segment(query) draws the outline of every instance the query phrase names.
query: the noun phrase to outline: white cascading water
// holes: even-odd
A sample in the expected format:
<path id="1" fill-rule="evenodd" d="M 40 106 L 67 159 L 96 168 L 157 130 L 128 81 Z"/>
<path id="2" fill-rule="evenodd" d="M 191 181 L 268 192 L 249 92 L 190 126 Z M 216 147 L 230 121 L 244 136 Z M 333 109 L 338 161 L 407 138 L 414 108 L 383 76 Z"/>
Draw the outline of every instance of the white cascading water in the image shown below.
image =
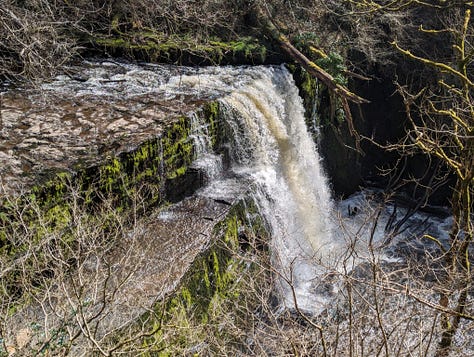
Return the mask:
<path id="1" fill-rule="evenodd" d="M 209 182 L 219 177 L 223 169 L 222 157 L 214 153 L 211 148 L 211 138 L 208 131 L 208 125 L 202 122 L 202 120 L 195 112 L 191 116 L 191 132 L 190 136 L 193 141 L 195 154 L 196 158 L 192 164 L 193 167 L 201 170 L 206 175 L 205 180 Z"/>
<path id="2" fill-rule="evenodd" d="M 333 250 L 337 245 L 333 237 L 333 229 L 331 219 L 333 208 L 327 183 L 321 168 L 320 159 L 312 139 L 306 128 L 303 104 L 291 75 L 284 67 L 260 68 L 251 81 L 222 99 L 224 117 L 233 132 L 232 157 L 232 171 L 239 177 L 249 179 L 253 188 L 250 194 L 254 196 L 262 214 L 271 228 L 273 255 L 282 276 L 282 290 L 287 306 L 292 307 L 296 296 L 299 309 L 315 311 L 322 296 L 317 291 L 317 284 L 322 272 L 320 266 L 328 263 Z"/>
<path id="3" fill-rule="evenodd" d="M 339 251 L 334 235 L 332 215 L 334 211 L 326 179 L 323 174 L 319 156 L 305 123 L 303 104 L 291 75 L 285 67 L 221 68 L 173 78 L 165 85 L 169 94 L 191 89 L 206 94 L 225 87 L 229 93 L 219 99 L 221 106 L 220 118 L 228 129 L 226 138 L 229 142 L 230 172 L 222 173 L 222 159 L 212 153 L 206 126 L 195 115 L 192 119 L 192 131 L 197 154 L 197 158 L 193 165 L 205 170 L 208 178 L 208 186 L 199 193 L 208 197 L 229 200 L 244 191 L 248 195 L 253 196 L 271 231 L 273 259 L 281 276 L 281 294 L 284 304 L 291 308 L 295 306 L 295 298 L 299 309 L 314 313 L 323 308 L 327 299 L 320 285 L 325 266 L 331 265 L 333 257 L 337 257 Z"/>

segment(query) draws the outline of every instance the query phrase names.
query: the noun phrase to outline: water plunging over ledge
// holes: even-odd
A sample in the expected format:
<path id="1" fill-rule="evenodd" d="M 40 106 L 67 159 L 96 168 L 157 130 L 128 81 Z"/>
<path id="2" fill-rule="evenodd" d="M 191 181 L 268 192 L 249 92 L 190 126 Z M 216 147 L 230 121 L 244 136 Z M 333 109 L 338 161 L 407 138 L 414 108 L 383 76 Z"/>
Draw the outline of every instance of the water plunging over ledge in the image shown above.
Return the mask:
<path id="1" fill-rule="evenodd" d="M 272 244 L 274 261 L 280 270 L 283 295 L 288 306 L 294 306 L 292 287 L 300 309 L 314 310 L 318 305 L 317 300 L 319 295 L 315 293 L 315 283 L 321 273 L 314 263 L 329 263 L 333 251 L 338 244 L 335 240 L 332 223 L 330 218 L 333 208 L 326 179 L 323 174 L 318 153 L 305 125 L 303 104 L 292 78 L 284 67 L 261 69 L 252 82 L 222 99 L 223 107 L 223 115 L 233 134 L 230 139 L 231 143 L 232 171 L 238 176 L 250 181 L 253 189 L 251 193 L 270 227 L 273 239 Z M 291 282 L 291 286 L 284 281 Z"/>
<path id="2" fill-rule="evenodd" d="M 319 279 L 323 272 L 320 267 L 329 263 L 341 244 L 336 240 L 331 215 L 334 210 L 326 179 L 323 174 L 319 156 L 305 123 L 303 103 L 290 73 L 283 67 L 248 68 L 245 72 L 245 85 L 236 86 L 229 94 L 220 99 L 220 119 L 226 133 L 226 148 L 230 161 L 229 171 L 216 174 L 216 167 L 222 167 L 222 159 L 209 152 L 205 131 L 201 129 L 195 139 L 200 152 L 196 164 L 201 167 L 208 167 L 210 180 L 208 187 L 201 191 L 200 195 L 213 198 L 228 199 L 237 193 L 244 193 L 253 197 L 271 232 L 273 260 L 281 275 L 281 291 L 284 304 L 292 308 L 296 297 L 299 309 L 315 311 L 322 307 L 322 295 L 317 292 Z M 186 83 L 196 82 L 205 87 L 213 86 L 215 79 L 202 77 L 198 78 L 187 77 Z"/>
<path id="3" fill-rule="evenodd" d="M 330 277 L 335 273 L 348 272 L 359 264 L 371 260 L 370 254 L 375 254 L 378 261 L 397 262 L 397 248 L 393 246 L 387 249 L 386 240 L 393 233 L 387 228 L 392 220 L 403 220 L 403 208 L 394 214 L 394 207 L 369 199 L 364 199 L 365 194 L 359 194 L 337 204 L 332 201 L 327 180 L 321 166 L 321 161 L 314 142 L 306 127 L 303 104 L 291 75 L 284 66 L 249 68 L 242 72 L 239 84 L 220 100 L 220 118 L 226 134 L 226 148 L 230 163 L 229 169 L 224 171 L 221 157 L 209 151 L 210 144 L 205 128 L 195 125 L 196 140 L 199 144 L 198 166 L 208 170 L 209 183 L 199 194 L 208 198 L 230 200 L 237 195 L 250 195 L 258 205 L 259 211 L 268 225 L 272 238 L 271 244 L 273 261 L 280 275 L 280 295 L 284 306 L 291 309 L 297 305 L 300 310 L 315 315 L 327 308 L 339 286 Z M 426 225 L 426 215 L 414 214 L 399 232 L 396 239 L 403 246 L 410 237 L 418 237 L 423 230 L 437 228 Z M 185 83 L 198 83 L 207 89 L 217 82 L 212 77 L 198 78 L 188 77 Z M 446 238 L 447 228 L 435 233 Z M 449 219 L 441 224 L 449 228 Z M 355 206 L 358 213 L 350 212 Z M 376 225 L 377 209 L 380 213 Z M 395 258 L 385 255 L 392 252 Z"/>

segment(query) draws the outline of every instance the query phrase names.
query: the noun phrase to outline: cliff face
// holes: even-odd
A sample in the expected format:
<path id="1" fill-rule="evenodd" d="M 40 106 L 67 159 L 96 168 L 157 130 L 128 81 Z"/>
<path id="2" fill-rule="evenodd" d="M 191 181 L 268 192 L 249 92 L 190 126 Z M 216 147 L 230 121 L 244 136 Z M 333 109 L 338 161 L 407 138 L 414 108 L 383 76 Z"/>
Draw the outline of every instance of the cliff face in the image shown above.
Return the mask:
<path id="1" fill-rule="evenodd" d="M 406 9 L 361 15 L 360 22 L 355 24 L 348 18 L 330 17 L 341 27 L 332 29 L 347 35 L 352 46 L 342 50 L 345 54 L 345 61 L 357 74 L 345 72 L 350 90 L 369 100 L 368 104 L 352 105 L 353 125 L 359 137 L 353 134 L 347 122 L 339 117 L 332 107 L 337 103 L 331 95 L 323 90 L 319 92 L 318 114 L 321 126 L 320 150 L 325 159 L 325 164 L 336 194 L 349 195 L 361 185 L 373 185 L 390 190 L 398 190 L 415 202 L 430 192 L 429 201 L 434 204 L 447 205 L 451 194 L 452 178 L 446 174 L 447 169 L 435 158 L 411 151 L 394 150 L 394 146 L 404 139 L 411 126 L 407 119 L 406 107 L 399 92 L 401 86 L 415 94 L 423 89 L 435 91 L 440 75 L 433 67 L 411 59 L 396 49 L 391 42 L 395 40 L 399 46 L 418 56 L 445 61 L 455 57 L 447 30 L 439 32 L 428 30 L 449 28 L 458 14 L 455 8 L 438 9 L 434 7 L 413 6 Z M 411 113 L 416 122 L 420 119 L 419 113 Z"/>
<path id="2" fill-rule="evenodd" d="M 349 82 L 352 91 L 369 100 L 370 104 L 352 105 L 353 122 L 357 135 L 353 133 L 344 118 L 340 119 L 330 113 L 332 98 L 325 88 L 319 85 L 318 96 L 306 101 L 319 122 L 319 131 L 317 137 L 320 152 L 324 159 L 324 164 L 335 194 L 345 196 L 352 194 L 361 187 L 370 186 L 392 189 L 397 187 L 414 201 L 425 195 L 425 189 L 416 184 L 428 185 L 435 172 L 440 169 L 436 160 L 428 160 L 424 155 L 418 154 L 402 155 L 395 150 L 387 150 L 386 147 L 397 143 L 405 137 L 408 125 L 403 98 L 398 93 L 392 77 L 380 72 L 375 66 L 371 72 L 372 80 L 362 80 L 354 79 Z M 430 203 L 438 205 L 446 205 L 451 195 L 449 186 L 453 183 L 449 180 L 437 188 L 436 194 L 430 197 Z M 390 172 L 389 175 L 382 174 Z"/>
<path id="3" fill-rule="evenodd" d="M 38 275 L 43 271 L 53 271 L 56 248 L 64 264 L 78 265 L 87 233 L 77 234 L 76 230 L 84 224 L 93 226 L 105 236 L 114 229 L 114 216 L 119 215 L 126 221 L 167 203 L 176 202 L 193 193 L 204 184 L 205 178 L 200 170 L 190 166 L 196 156 L 192 125 L 198 118 L 205 124 L 211 138 L 217 135 L 215 92 L 214 99 L 193 92 L 186 98 L 173 94 L 161 92 L 158 77 L 150 82 L 148 76 L 159 74 L 164 82 L 175 74 L 165 68 L 149 70 L 128 64 L 104 63 L 87 63 L 72 77 L 61 77 L 50 83 L 43 84 L 43 88 L 18 88 L 4 94 L 1 111 L 3 140 L 0 145 L 1 178 L 0 207 L 0 247 L 2 254 L 2 263 L 13 266 L 2 278 L 5 283 L 3 293 L 19 298 L 27 291 L 29 284 L 40 284 Z M 42 253 L 40 258 L 29 257 L 31 244 L 51 249 L 53 254 Z M 17 268 L 18 258 L 24 256 L 26 267 Z M 27 282 L 26 287 L 19 283 L 23 278 Z"/>
<path id="4" fill-rule="evenodd" d="M 174 343 L 176 338 L 162 339 L 162 332 L 174 331 L 174 323 L 182 323 L 183 313 L 190 322 L 198 324 L 205 319 L 215 319 L 216 304 L 229 303 L 227 298 L 244 295 L 238 282 L 241 275 L 256 268 L 236 252 L 265 245 L 266 227 L 251 200 L 232 202 L 191 195 L 206 183 L 207 177 L 200 165 L 191 165 L 202 148 L 199 135 L 204 135 L 209 151 L 219 151 L 226 141 L 220 123 L 218 98 L 228 93 L 225 84 L 208 87 L 201 87 L 199 80 L 207 75 L 195 69 L 155 66 L 151 67 L 105 61 L 101 63 L 86 63 L 71 76 L 58 78 L 39 89 L 15 89 L 5 94 L 2 109 L 2 135 L 9 139 L 1 142 L 3 189 L 0 194 L 0 262 L 3 266 L 0 306 L 8 321 L 0 352 L 34 354 L 39 351 L 62 351 L 66 354 L 87 351 L 88 336 L 81 333 L 83 326 L 94 329 L 94 338 L 105 348 L 119 345 L 127 349 L 129 343 L 150 343 L 149 351 L 162 350 L 163 344 Z M 135 329 L 140 337 L 122 345 L 116 341 Z M 172 326 L 168 330 L 154 327 L 164 321 Z M 148 311 L 148 323 L 142 323 L 139 318 Z M 225 78 L 236 80 L 234 72 Z M 49 301 L 30 301 L 33 297 Z"/>

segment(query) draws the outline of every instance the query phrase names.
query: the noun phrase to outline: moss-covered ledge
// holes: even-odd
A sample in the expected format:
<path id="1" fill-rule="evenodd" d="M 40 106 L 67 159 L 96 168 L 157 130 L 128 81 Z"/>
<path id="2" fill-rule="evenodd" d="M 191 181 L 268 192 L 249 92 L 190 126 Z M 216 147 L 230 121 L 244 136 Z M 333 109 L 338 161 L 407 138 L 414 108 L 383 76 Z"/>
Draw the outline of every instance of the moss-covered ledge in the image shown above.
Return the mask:
<path id="1" fill-rule="evenodd" d="M 266 64 L 277 60 L 276 52 L 268 52 L 266 44 L 262 44 L 256 37 L 244 37 L 231 41 L 224 41 L 219 38 L 210 38 L 203 42 L 198 42 L 194 39 L 185 35 L 168 35 L 150 30 L 146 31 L 117 32 L 113 34 L 94 37 L 89 39 L 92 47 L 100 53 L 105 53 L 114 57 L 124 57 L 151 62 L 180 64 L 181 65 L 214 65 L 237 64 Z"/>
<path id="2" fill-rule="evenodd" d="M 97 216 L 102 220 L 99 224 L 105 232 L 109 229 L 107 216 L 112 216 L 118 213 L 123 216 L 141 214 L 155 207 L 171 202 L 175 202 L 193 193 L 203 185 L 202 173 L 190 166 L 196 157 L 196 153 L 191 135 L 191 116 L 180 116 L 172 121 L 164 128 L 159 136 L 147 139 L 134 148 L 116 155 L 104 157 L 98 164 L 85 167 L 77 166 L 69 171 L 49 172 L 43 176 L 39 182 L 19 196 L 12 196 L 5 193 L 0 196 L 0 251 L 2 264 L 26 256 L 35 242 L 25 240 L 22 236 L 32 235 L 39 244 L 45 237 L 57 236 L 66 252 L 69 248 L 72 258 L 75 249 L 79 249 L 74 237 L 69 234 L 71 227 L 77 224 L 73 211 L 79 206 L 92 217 Z M 216 122 L 218 107 L 217 101 L 203 104 L 196 112 L 207 125 L 210 135 L 216 139 L 218 129 Z M 1 277 L 4 283 L 2 293 L 16 297 L 21 296 L 22 290 L 18 283 L 24 278 L 21 271 L 12 268 L 5 271 L 12 271 Z M 53 262 L 45 261 L 41 265 L 46 271 Z M 66 253 L 65 262 L 69 259 Z"/>
<path id="3" fill-rule="evenodd" d="M 263 303 L 258 299 L 263 295 L 260 291 L 268 288 L 271 275 L 267 245 L 269 237 L 268 229 L 251 198 L 241 200 L 232 206 L 224 218 L 215 225 L 212 239 L 205 250 L 198 255 L 182 279 L 177 289 L 164 301 L 159 301 L 155 306 L 153 312 L 143 315 L 136 325 L 140 332 L 134 332 L 139 338 L 130 342 L 129 337 L 134 328 L 127 328 L 124 336 L 117 335 L 110 343 L 122 346 L 123 339 L 131 344 L 123 346 L 125 352 L 143 350 L 144 356 L 207 355 L 212 355 L 224 346 L 237 349 L 245 348 L 246 344 L 243 332 L 251 329 L 250 317 Z"/>

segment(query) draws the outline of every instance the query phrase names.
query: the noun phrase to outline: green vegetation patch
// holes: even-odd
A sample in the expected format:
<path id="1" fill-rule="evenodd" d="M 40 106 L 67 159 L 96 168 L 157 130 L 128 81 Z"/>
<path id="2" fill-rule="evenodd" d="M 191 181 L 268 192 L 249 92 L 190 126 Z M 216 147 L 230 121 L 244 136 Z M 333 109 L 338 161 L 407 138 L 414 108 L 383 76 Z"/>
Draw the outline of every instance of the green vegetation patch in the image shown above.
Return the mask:
<path id="1" fill-rule="evenodd" d="M 249 328 L 249 317 L 259 306 L 260 302 L 256 297 L 260 295 L 255 289 L 263 289 L 270 270 L 263 270 L 262 265 L 268 257 L 266 246 L 268 235 L 265 224 L 256 207 L 250 200 L 244 200 L 232 207 L 225 219 L 218 223 L 214 229 L 214 241 L 194 262 L 182 280 L 180 288 L 166 301 L 157 304 L 154 312 L 142 317 L 141 328 L 145 322 L 152 332 L 142 340 L 140 348 L 146 351 L 147 356 L 204 355 L 216 353 L 224 346 L 230 351 L 245 347 L 243 332 Z M 252 289 L 248 288 L 251 283 Z"/>
<path id="2" fill-rule="evenodd" d="M 322 83 L 312 76 L 299 66 L 295 65 L 289 65 L 289 69 L 293 73 L 296 83 L 299 88 L 300 94 L 304 101 L 309 127 L 314 126 L 314 122 L 322 126 L 335 124 L 337 126 L 345 120 L 345 114 L 340 99 L 326 88 Z M 318 66 L 331 75 L 336 83 L 344 87 L 348 87 L 348 82 L 347 69 L 345 65 L 346 60 L 343 53 L 333 50 L 327 53 L 321 50 L 319 45 L 321 41 L 316 33 L 306 32 L 293 37 L 294 44 L 300 51 Z"/>
<path id="3" fill-rule="evenodd" d="M 125 55 L 135 59 L 148 60 L 146 61 L 186 64 L 230 64 L 234 63 L 251 64 L 259 64 L 264 63 L 267 55 L 266 47 L 253 37 L 243 37 L 233 41 L 223 41 L 215 36 L 204 41 L 198 41 L 190 35 L 167 35 L 162 33 L 150 31 L 140 31 L 127 33 L 119 32 L 111 36 L 97 37 L 91 40 L 96 47 L 114 55 Z"/>

